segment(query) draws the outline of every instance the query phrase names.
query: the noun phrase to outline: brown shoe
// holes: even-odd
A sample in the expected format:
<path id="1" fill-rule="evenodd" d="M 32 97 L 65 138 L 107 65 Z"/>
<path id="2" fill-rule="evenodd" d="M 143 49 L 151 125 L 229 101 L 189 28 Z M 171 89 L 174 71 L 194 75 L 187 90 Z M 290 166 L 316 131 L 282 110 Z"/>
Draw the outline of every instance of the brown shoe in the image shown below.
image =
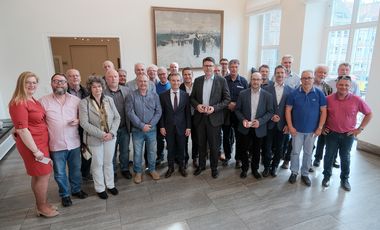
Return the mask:
<path id="1" fill-rule="evenodd" d="M 136 173 L 134 179 L 134 183 L 139 184 L 142 182 L 142 174 L 140 173 Z"/>
<path id="2" fill-rule="evenodd" d="M 160 175 L 156 172 L 158 171 L 152 171 L 151 173 L 150 171 L 150 176 L 151 176 L 153 180 L 159 180 L 160 179 Z"/>

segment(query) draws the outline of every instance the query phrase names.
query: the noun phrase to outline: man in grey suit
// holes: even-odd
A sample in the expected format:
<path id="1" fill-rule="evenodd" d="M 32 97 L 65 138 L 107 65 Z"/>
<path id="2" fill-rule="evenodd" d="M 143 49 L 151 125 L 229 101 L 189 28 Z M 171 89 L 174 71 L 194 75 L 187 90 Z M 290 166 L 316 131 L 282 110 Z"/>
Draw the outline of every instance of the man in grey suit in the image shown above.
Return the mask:
<path id="1" fill-rule="evenodd" d="M 119 85 L 119 75 L 117 71 L 113 69 L 109 69 L 105 74 L 105 78 L 107 87 L 104 91 L 104 94 L 111 97 L 113 99 L 121 118 L 120 124 L 117 133 L 116 145 L 115 150 L 113 161 L 114 171 L 114 178 L 116 181 L 117 175 L 117 146 L 119 146 L 119 158 L 121 174 L 127 179 L 131 179 L 132 176 L 129 170 L 129 154 L 130 134 L 131 130 L 130 125 L 130 121 L 125 111 L 127 100 L 126 101 L 127 96 L 130 92 L 129 88 Z"/>
<path id="2" fill-rule="evenodd" d="M 270 82 L 264 89 L 268 91 L 272 95 L 273 101 L 274 114 L 268 123 L 267 135 L 264 139 L 263 151 L 264 153 L 264 170 L 261 174 L 265 177 L 269 175 L 269 172 L 273 177 L 277 176 L 277 168 L 282 157 L 284 136 L 288 131 L 285 118 L 285 114 L 286 100 L 288 95 L 292 92 L 292 88 L 284 83 L 285 73 L 286 75 L 286 70 L 284 66 L 280 65 L 275 68 L 275 82 Z M 274 150 L 272 155 L 272 145 Z"/>
<path id="3" fill-rule="evenodd" d="M 246 178 L 249 165 L 248 152 L 249 150 L 252 156 L 251 163 L 251 168 L 253 176 L 257 179 L 261 179 L 260 173 L 258 172 L 260 159 L 260 150 L 262 138 L 267 135 L 267 122 L 273 117 L 273 102 L 272 95 L 263 89 L 261 89 L 262 77 L 259 72 L 256 72 L 251 75 L 250 89 L 243 90 L 239 95 L 237 102 L 235 113 L 239 121 L 238 130 L 241 134 L 242 142 L 242 151 L 240 155 L 242 162 L 242 171 L 240 175 L 241 178 Z"/>
<path id="4" fill-rule="evenodd" d="M 195 108 L 194 121 L 197 126 L 196 132 L 197 132 L 199 155 L 199 167 L 195 170 L 194 175 L 198 175 L 206 168 L 207 143 L 209 144 L 210 152 L 210 165 L 213 178 L 217 178 L 219 173 L 218 174 L 217 166 L 219 154 L 220 141 L 221 127 L 224 121 L 223 109 L 227 106 L 230 101 L 230 95 L 227 83 L 225 79 L 219 76 L 214 76 L 214 70 L 215 60 L 211 57 L 207 57 L 203 59 L 203 71 L 206 74 L 195 79 L 190 99 L 191 105 Z"/>

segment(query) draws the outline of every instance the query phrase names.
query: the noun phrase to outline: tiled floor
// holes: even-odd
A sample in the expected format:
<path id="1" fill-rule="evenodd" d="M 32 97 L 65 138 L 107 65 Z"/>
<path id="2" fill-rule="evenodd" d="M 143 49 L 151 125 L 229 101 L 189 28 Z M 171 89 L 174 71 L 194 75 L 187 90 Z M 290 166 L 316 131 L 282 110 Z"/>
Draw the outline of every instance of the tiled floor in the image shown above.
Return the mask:
<path id="1" fill-rule="evenodd" d="M 34 200 L 30 187 L 30 179 L 26 174 L 22 161 L 17 150 L 13 150 L 0 164 L 0 229 L 158 229 L 179 230 L 183 229 L 206 230 L 216 229 L 220 230 L 257 229 L 273 230 L 278 229 L 306 229 L 310 230 L 337 229 L 347 230 L 380 229 L 380 157 L 357 151 L 352 151 L 351 178 L 352 192 L 345 192 L 339 186 L 339 170 L 334 169 L 331 185 L 327 190 L 321 187 L 322 173 L 321 166 L 311 173 L 312 185 L 309 189 L 298 180 L 293 186 L 287 182 L 290 171 L 281 169 L 277 178 L 268 177 L 259 181 L 250 176 L 244 180 L 239 178 L 240 171 L 235 169 L 233 164 L 227 167 L 220 166 L 220 177 L 212 180 L 209 168 L 198 177 L 192 176 L 193 168 L 188 168 L 189 176 L 183 179 L 177 172 L 169 179 L 163 178 L 167 168 L 159 169 L 162 179 L 156 183 L 146 175 L 142 184 L 138 185 L 119 176 L 117 187 L 120 192 L 118 196 L 110 196 L 107 201 L 101 200 L 95 194 L 92 183 L 86 183 L 83 189 L 91 195 L 85 200 L 73 199 L 73 206 L 66 208 L 61 207 L 55 181 L 51 178 L 49 190 L 49 200 L 59 206 L 59 217 L 48 219 L 35 216 Z"/>

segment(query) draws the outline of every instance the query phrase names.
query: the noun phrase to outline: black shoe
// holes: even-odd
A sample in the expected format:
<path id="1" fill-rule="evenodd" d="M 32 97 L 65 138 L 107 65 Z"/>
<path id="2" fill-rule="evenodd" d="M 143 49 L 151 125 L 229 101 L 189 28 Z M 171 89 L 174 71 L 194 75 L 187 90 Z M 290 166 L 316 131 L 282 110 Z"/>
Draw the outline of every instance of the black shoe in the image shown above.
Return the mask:
<path id="1" fill-rule="evenodd" d="M 351 186 L 348 180 L 347 179 L 345 180 L 341 180 L 341 187 L 346 191 L 351 191 Z"/>
<path id="2" fill-rule="evenodd" d="M 340 168 L 340 166 L 338 162 L 339 161 L 335 161 L 333 164 L 333 167 L 336 168 Z"/>
<path id="3" fill-rule="evenodd" d="M 270 173 L 270 172 L 269 168 L 265 168 L 262 173 L 263 178 L 264 177 L 268 177 Z"/>
<path id="4" fill-rule="evenodd" d="M 230 159 L 226 159 L 222 161 L 222 166 L 228 166 L 229 160 Z"/>
<path id="5" fill-rule="evenodd" d="M 246 178 L 247 176 L 247 171 L 242 171 L 240 174 L 240 178 Z"/>
<path id="6" fill-rule="evenodd" d="M 276 177 L 277 175 L 277 167 L 274 167 L 272 166 L 270 173 L 272 177 Z"/>
<path id="7" fill-rule="evenodd" d="M 185 168 L 180 167 L 179 170 L 180 174 L 184 177 L 187 177 L 188 173 L 187 173 Z"/>
<path id="8" fill-rule="evenodd" d="M 186 170 L 188 167 L 188 162 L 186 161 L 183 168 Z"/>
<path id="9" fill-rule="evenodd" d="M 104 191 L 96 194 L 102 199 L 107 199 L 108 197 L 107 193 Z"/>
<path id="10" fill-rule="evenodd" d="M 203 169 L 200 167 L 199 167 L 194 171 L 193 175 L 197 176 L 201 174 L 201 172 L 205 169 Z"/>
<path id="11" fill-rule="evenodd" d="M 193 163 L 193 168 L 198 168 L 199 166 L 198 162 L 198 158 L 194 158 L 193 161 L 192 165 Z"/>
<path id="12" fill-rule="evenodd" d="M 311 166 L 308 171 L 311 173 L 315 171 L 314 170 Z"/>
<path id="13" fill-rule="evenodd" d="M 319 167 L 320 165 L 320 160 L 315 159 L 313 163 L 314 168 L 315 167 Z"/>
<path id="14" fill-rule="evenodd" d="M 282 169 L 289 169 L 289 161 L 284 160 L 283 164 L 281 166 Z"/>
<path id="15" fill-rule="evenodd" d="M 211 174 L 214 179 L 218 178 L 219 173 L 217 169 L 213 170 L 212 170 Z"/>
<path id="16" fill-rule="evenodd" d="M 156 166 L 157 166 L 161 165 L 162 161 L 161 159 L 157 159 L 156 162 Z"/>
<path id="17" fill-rule="evenodd" d="M 308 176 L 301 176 L 301 179 L 304 184 L 309 187 L 311 186 L 311 181 Z"/>
<path id="18" fill-rule="evenodd" d="M 92 182 L 93 180 L 92 175 L 90 174 L 86 176 L 84 176 L 82 177 L 82 181 L 85 182 Z"/>
<path id="19" fill-rule="evenodd" d="M 329 187 L 330 178 L 328 177 L 324 177 L 322 181 L 322 186 L 325 187 Z"/>
<path id="20" fill-rule="evenodd" d="M 260 173 L 256 170 L 252 170 L 252 175 L 258 180 L 262 179 L 262 177 Z"/>
<path id="21" fill-rule="evenodd" d="M 169 167 L 165 175 L 165 178 L 169 178 L 173 173 L 174 172 L 174 168 L 173 167 Z"/>
<path id="22" fill-rule="evenodd" d="M 240 169 L 242 165 L 240 160 L 236 160 L 235 167 L 235 169 Z"/>
<path id="23" fill-rule="evenodd" d="M 70 197 L 68 195 L 67 197 L 63 197 L 61 202 L 63 207 L 67 207 L 72 205 L 72 202 Z"/>
<path id="24" fill-rule="evenodd" d="M 88 197 L 88 194 L 81 190 L 82 191 L 77 192 L 72 194 L 72 196 L 74 196 L 80 199 L 84 199 Z"/>
<path id="25" fill-rule="evenodd" d="M 117 177 L 117 173 L 114 173 L 114 182 L 116 183 L 118 179 Z"/>
<path id="26" fill-rule="evenodd" d="M 119 192 L 118 191 L 116 187 L 115 187 L 111 189 L 106 189 L 113 195 L 118 195 Z"/>
<path id="27" fill-rule="evenodd" d="M 129 170 L 125 171 L 122 171 L 121 173 L 124 178 L 128 179 L 128 180 L 132 178 L 132 176 Z"/>
<path id="28" fill-rule="evenodd" d="M 289 178 L 289 180 L 288 178 L 289 183 L 294 184 L 295 183 L 297 178 L 297 174 L 292 173 Z"/>

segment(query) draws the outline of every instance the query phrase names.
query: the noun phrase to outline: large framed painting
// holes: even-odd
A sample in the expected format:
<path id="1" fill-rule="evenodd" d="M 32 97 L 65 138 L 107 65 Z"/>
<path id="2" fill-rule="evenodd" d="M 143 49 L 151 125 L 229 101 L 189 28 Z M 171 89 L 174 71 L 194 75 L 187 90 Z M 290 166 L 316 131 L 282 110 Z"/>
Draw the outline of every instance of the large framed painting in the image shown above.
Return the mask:
<path id="1" fill-rule="evenodd" d="M 159 66 L 168 67 L 171 62 L 177 62 L 181 68 L 188 67 L 195 69 L 202 67 L 202 59 L 208 56 L 213 57 L 217 63 L 222 56 L 223 48 L 223 25 L 224 15 L 223 11 L 209 10 L 193 9 L 171 8 L 153 7 L 153 22 L 155 54 L 155 63 Z"/>

